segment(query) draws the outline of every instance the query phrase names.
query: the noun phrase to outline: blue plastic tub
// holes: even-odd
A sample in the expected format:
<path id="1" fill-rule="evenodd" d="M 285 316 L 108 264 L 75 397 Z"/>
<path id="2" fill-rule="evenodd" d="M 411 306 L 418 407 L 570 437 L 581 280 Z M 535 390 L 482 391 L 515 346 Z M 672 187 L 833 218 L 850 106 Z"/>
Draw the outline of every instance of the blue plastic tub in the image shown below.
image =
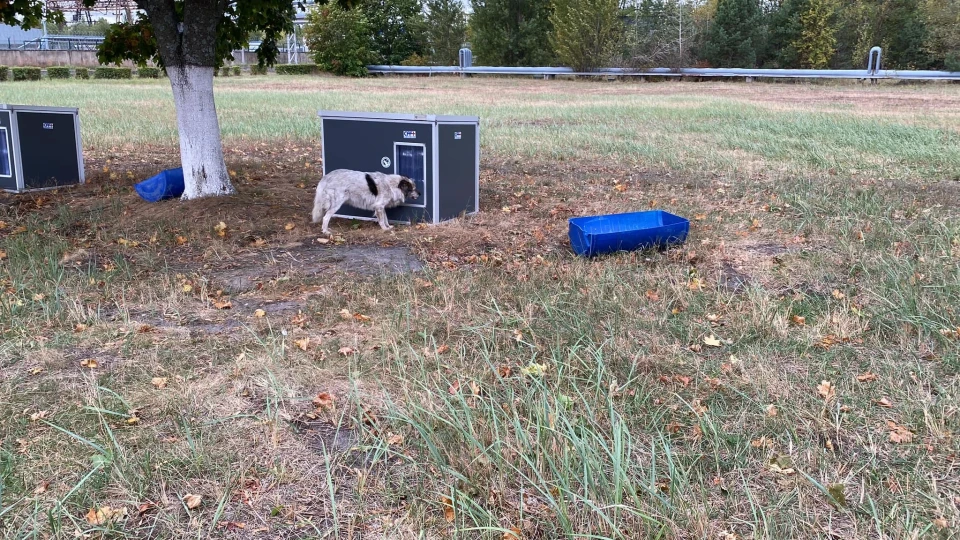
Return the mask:
<path id="1" fill-rule="evenodd" d="M 640 212 L 569 218 L 569 237 L 574 251 L 580 256 L 589 257 L 605 253 L 638 250 L 652 247 L 683 243 L 686 239 L 689 231 L 689 220 L 661 210 Z"/>
<path id="2" fill-rule="evenodd" d="M 182 168 L 164 170 L 158 174 L 139 183 L 134 185 L 134 188 L 140 197 L 149 202 L 157 202 L 161 200 L 178 197 L 182 195 L 184 191 L 184 180 Z"/>

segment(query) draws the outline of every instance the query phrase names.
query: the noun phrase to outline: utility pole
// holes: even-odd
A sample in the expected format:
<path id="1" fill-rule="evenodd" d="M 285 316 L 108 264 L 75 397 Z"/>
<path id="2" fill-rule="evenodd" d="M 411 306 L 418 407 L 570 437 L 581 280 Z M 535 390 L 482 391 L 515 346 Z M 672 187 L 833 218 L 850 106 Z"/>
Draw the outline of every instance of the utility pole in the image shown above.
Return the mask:
<path id="1" fill-rule="evenodd" d="M 683 0 L 678 0 L 679 24 L 679 32 L 678 41 L 679 45 L 678 66 L 679 69 L 682 69 L 683 65 L 683 17 Z"/>

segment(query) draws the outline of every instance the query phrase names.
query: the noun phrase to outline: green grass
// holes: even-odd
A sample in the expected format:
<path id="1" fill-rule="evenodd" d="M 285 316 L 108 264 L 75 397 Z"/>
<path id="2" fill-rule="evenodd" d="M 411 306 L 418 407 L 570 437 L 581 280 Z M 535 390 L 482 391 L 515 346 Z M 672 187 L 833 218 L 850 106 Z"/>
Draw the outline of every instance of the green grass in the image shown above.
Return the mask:
<path id="1" fill-rule="evenodd" d="M 589 92 L 580 91 L 591 83 L 482 79 L 382 79 L 362 81 L 311 77 L 312 78 L 220 79 L 215 82 L 223 135 L 227 141 L 316 141 L 319 137 L 318 109 L 422 112 L 477 115 L 483 119 L 483 147 L 497 155 L 544 159 L 606 159 L 687 169 L 735 171 L 744 166 L 770 170 L 835 171 L 873 175 L 882 174 L 920 178 L 931 175 L 960 176 L 960 138 L 954 113 L 938 116 L 926 107 L 924 99 L 942 97 L 956 104 L 960 91 L 944 85 L 894 91 L 918 98 L 916 103 L 882 108 L 887 87 L 865 88 L 853 85 L 821 88 L 841 98 L 863 102 L 857 108 L 838 110 L 827 100 L 809 107 L 788 108 L 783 105 L 816 91 L 816 87 L 763 85 L 742 94 L 726 91 L 732 84 L 713 84 L 721 92 L 696 91 L 696 84 L 665 84 L 682 92 L 647 92 L 648 86 L 631 83 L 611 83 Z M 114 82 L 86 85 L 68 82 L 47 85 L 39 95 L 26 84 L 6 86 L 11 102 L 34 100 L 39 104 L 79 106 L 84 124 L 84 142 L 97 147 L 175 143 L 174 109 L 167 81 Z M 772 99 L 755 99 L 767 91 Z M 100 107 L 106 101 L 114 107 Z"/>
<path id="2" fill-rule="evenodd" d="M 66 104 L 70 91 L 80 100 L 92 182 L 78 190 L 0 198 L 0 438 L 0 538 L 74 537 L 75 530 L 105 537 L 511 538 L 514 530 L 526 538 L 953 538 L 960 529 L 960 477 L 954 473 L 960 446 L 960 226 L 956 114 L 933 112 L 916 103 L 960 99 L 953 87 L 637 84 L 504 80 L 271 78 L 217 80 L 225 136 L 240 195 L 230 200 L 145 205 L 128 192 L 131 181 L 171 145 L 172 112 L 164 85 L 151 81 L 10 86 L 16 102 Z M 384 243 L 411 247 L 428 265 L 419 274 L 360 276 L 316 269 L 306 256 L 317 235 L 305 220 L 316 163 L 316 108 L 480 114 L 484 132 L 480 215 L 446 225 L 384 232 L 335 224 L 347 244 L 379 252 Z M 642 209 L 652 205 L 693 218 L 691 236 L 684 248 L 579 260 L 565 244 L 567 216 Z M 230 293 L 220 268 L 262 270 L 261 287 Z M 835 101 L 865 94 L 879 102 L 908 102 L 906 107 L 837 109 Z M 87 513 L 107 506 L 127 512 L 103 523 L 89 523 Z M 288 312 L 254 312 L 264 302 L 291 302 Z M 734 269 L 748 281 L 743 287 L 729 284 Z M 202 496 L 197 509 L 183 502 L 188 493 Z M 229 227 L 223 239 L 213 229 L 221 220 Z M 97 104 L 109 95 L 124 107 Z M 233 309 L 214 308 L 228 295 Z"/>

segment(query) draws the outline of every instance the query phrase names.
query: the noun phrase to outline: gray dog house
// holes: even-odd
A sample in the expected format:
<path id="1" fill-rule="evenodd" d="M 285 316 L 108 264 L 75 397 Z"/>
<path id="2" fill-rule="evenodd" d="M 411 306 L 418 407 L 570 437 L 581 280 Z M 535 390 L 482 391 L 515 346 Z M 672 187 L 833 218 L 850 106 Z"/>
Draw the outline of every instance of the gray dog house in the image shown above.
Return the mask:
<path id="1" fill-rule="evenodd" d="M 78 114 L 77 108 L 65 108 L 0 104 L 0 189 L 13 192 L 47 189 L 84 183 L 84 174 Z"/>
<path id="2" fill-rule="evenodd" d="M 415 181 L 421 195 L 417 200 L 408 199 L 403 205 L 387 210 L 388 220 L 401 223 L 436 223 L 479 211 L 479 121 L 477 117 L 326 111 L 321 111 L 323 173 L 343 169 L 404 175 Z M 337 217 L 374 220 L 373 213 L 344 205 L 337 213 Z"/>

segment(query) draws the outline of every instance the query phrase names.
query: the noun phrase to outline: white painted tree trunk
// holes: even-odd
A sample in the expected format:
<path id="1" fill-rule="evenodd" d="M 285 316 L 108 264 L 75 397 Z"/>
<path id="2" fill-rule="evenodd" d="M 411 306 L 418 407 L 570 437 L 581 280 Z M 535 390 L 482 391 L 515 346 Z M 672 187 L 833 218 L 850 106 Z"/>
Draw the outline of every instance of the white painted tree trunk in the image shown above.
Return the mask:
<path id="1" fill-rule="evenodd" d="M 181 200 L 186 200 L 209 196 L 229 195 L 235 193 L 224 160 L 218 120 L 214 100 L 213 87 L 214 67 L 185 66 L 181 68 L 171 67 L 167 69 L 173 92 L 177 115 L 182 167 L 184 174 L 185 189 Z"/>

